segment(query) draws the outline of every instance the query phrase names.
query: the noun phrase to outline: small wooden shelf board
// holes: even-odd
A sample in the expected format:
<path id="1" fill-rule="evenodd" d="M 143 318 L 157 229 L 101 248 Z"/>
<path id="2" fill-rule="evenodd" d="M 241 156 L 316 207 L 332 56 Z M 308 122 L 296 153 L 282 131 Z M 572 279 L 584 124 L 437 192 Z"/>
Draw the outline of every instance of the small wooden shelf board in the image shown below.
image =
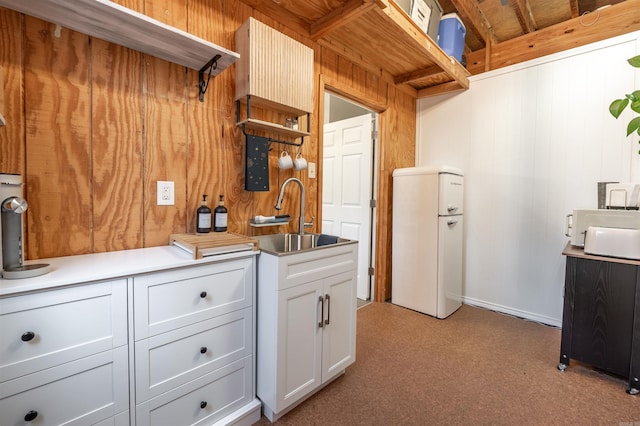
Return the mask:
<path id="1" fill-rule="evenodd" d="M 245 125 L 245 128 L 253 130 L 266 131 L 273 131 L 285 135 L 295 137 L 302 137 L 311 135 L 309 132 L 293 129 L 278 124 L 256 119 L 250 118 L 251 119 L 246 119 L 237 123 L 237 126 Z"/>
<path id="2" fill-rule="evenodd" d="M 169 240 L 169 245 L 174 245 L 192 254 L 194 259 L 200 259 L 204 257 L 234 252 L 251 250 L 255 251 L 259 250 L 259 240 L 243 235 L 227 232 L 212 232 L 208 234 L 171 234 Z"/>

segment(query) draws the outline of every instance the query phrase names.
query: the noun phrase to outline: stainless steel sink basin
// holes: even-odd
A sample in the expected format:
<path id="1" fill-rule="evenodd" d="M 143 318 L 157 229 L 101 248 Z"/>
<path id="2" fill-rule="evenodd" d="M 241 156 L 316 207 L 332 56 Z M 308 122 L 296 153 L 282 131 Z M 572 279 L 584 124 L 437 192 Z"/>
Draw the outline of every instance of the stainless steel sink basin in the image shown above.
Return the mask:
<path id="1" fill-rule="evenodd" d="M 323 234 L 312 234 L 310 233 L 301 235 L 296 233 L 285 233 L 254 237 L 260 241 L 260 250 L 274 254 L 283 254 L 309 250 L 319 249 L 323 247 L 341 244 L 354 243 L 355 241 L 344 238 Z"/>

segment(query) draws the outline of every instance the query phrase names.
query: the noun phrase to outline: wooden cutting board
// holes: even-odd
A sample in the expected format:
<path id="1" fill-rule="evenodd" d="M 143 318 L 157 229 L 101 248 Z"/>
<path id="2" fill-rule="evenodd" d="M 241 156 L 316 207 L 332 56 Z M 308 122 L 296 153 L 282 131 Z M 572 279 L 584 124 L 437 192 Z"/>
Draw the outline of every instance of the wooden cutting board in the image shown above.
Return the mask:
<path id="1" fill-rule="evenodd" d="M 192 254 L 194 259 L 200 259 L 206 256 L 246 250 L 259 250 L 259 240 L 244 235 L 227 232 L 213 232 L 206 234 L 171 234 L 169 240 L 169 245 L 175 245 Z"/>

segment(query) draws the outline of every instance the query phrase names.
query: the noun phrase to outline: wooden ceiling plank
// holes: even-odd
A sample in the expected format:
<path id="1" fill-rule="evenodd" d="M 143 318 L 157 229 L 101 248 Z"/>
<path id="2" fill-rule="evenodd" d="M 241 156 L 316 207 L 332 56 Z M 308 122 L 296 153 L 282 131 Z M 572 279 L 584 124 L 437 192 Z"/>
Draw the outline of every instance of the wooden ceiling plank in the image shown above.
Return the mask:
<path id="1" fill-rule="evenodd" d="M 318 40 L 318 44 L 328 49 L 338 55 L 343 57 L 358 66 L 374 75 L 378 76 L 383 81 L 385 81 L 390 84 L 394 84 L 394 76 L 388 72 L 380 68 L 380 66 L 373 64 L 365 58 L 349 50 L 336 45 L 325 39 Z M 416 90 L 410 86 L 404 85 L 399 85 L 398 88 L 410 96 L 415 98 L 417 94 Z"/>
<path id="2" fill-rule="evenodd" d="M 342 26 L 347 25 L 360 16 L 375 7 L 379 7 L 378 4 L 370 0 L 349 0 L 341 6 L 335 9 L 315 22 L 310 25 L 310 35 L 313 40 L 317 40 L 327 34 Z"/>
<path id="3" fill-rule="evenodd" d="M 525 34 L 534 32 L 538 28 L 534 20 L 533 15 L 531 11 L 530 5 L 528 0 L 508 0 L 515 13 L 522 29 Z"/>
<path id="4" fill-rule="evenodd" d="M 473 32 L 479 40 L 483 42 L 485 46 L 488 44 L 497 44 L 497 38 L 490 23 L 480 8 L 477 0 L 473 1 L 465 0 L 451 0 L 452 5 L 455 7 L 460 18 L 464 23 L 467 30 Z"/>
<path id="5" fill-rule="evenodd" d="M 493 46 L 491 57 L 491 69 L 496 69 L 533 59 L 635 31 L 640 30 L 640 21 L 637 16 L 640 9 L 640 0 L 627 0 L 599 11 L 600 15 L 597 23 L 591 26 L 585 27 L 581 22 L 581 17 L 575 18 Z M 485 48 L 472 53 L 467 57 L 468 69 L 474 74 L 485 71 L 484 61 Z"/>
<path id="6" fill-rule="evenodd" d="M 579 0 L 570 0 L 570 4 L 571 16 L 572 18 L 576 18 L 580 15 L 579 8 Z"/>
<path id="7" fill-rule="evenodd" d="M 441 74 L 447 74 L 440 67 L 436 66 L 432 66 L 425 69 L 421 69 L 417 70 L 401 75 L 396 76 L 394 80 L 395 84 L 400 84 L 409 83 L 429 77 Z"/>

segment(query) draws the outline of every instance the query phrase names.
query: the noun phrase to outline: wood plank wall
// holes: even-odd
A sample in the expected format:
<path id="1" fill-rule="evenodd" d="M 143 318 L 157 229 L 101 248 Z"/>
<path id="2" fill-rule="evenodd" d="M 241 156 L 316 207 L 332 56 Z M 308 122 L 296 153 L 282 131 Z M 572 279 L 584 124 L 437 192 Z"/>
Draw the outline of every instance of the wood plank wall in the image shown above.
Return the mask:
<path id="1" fill-rule="evenodd" d="M 276 214 L 275 203 L 280 184 L 288 177 L 297 176 L 305 183 L 307 222 L 313 217 L 316 225 L 311 231 L 319 232 L 321 185 L 320 179 L 308 179 L 306 173 L 277 170 L 278 146 L 274 146 L 270 156 L 270 192 L 248 192 L 244 190 L 244 142 L 242 133 L 235 125 L 234 66 L 212 79 L 203 104 L 198 101 L 198 77 L 197 72 L 0 7 L 0 66 L 4 96 L 0 108 L 8 123 L 0 129 L 0 173 L 21 173 L 26 183 L 24 190 L 29 206 L 26 221 L 26 258 L 34 259 L 165 245 L 171 233 L 194 232 L 195 213 L 203 193 L 208 193 L 211 207 L 219 194 L 224 194 L 229 213 L 229 231 L 249 234 L 297 230 L 296 219 L 288 227 L 258 229 L 247 226 L 249 217 Z M 233 50 L 235 31 L 250 15 L 314 49 L 315 60 L 314 111 L 311 117 L 311 136 L 301 149 L 305 158 L 318 164 L 321 177 L 321 126 L 319 108 L 323 104 L 320 81 L 330 81 L 330 87 L 380 112 L 380 140 L 376 254 L 376 301 L 390 297 L 391 197 L 391 174 L 394 168 L 415 164 L 415 99 L 385 80 L 383 74 L 366 70 L 237 1 L 213 0 L 193 2 L 178 1 L 118 0 L 123 5 Z M 175 206 L 156 206 L 156 183 L 159 179 L 175 181 Z M 286 212 L 298 217 L 298 189 L 290 189 L 284 201 Z M 282 117 L 262 113 L 275 121 Z"/>

